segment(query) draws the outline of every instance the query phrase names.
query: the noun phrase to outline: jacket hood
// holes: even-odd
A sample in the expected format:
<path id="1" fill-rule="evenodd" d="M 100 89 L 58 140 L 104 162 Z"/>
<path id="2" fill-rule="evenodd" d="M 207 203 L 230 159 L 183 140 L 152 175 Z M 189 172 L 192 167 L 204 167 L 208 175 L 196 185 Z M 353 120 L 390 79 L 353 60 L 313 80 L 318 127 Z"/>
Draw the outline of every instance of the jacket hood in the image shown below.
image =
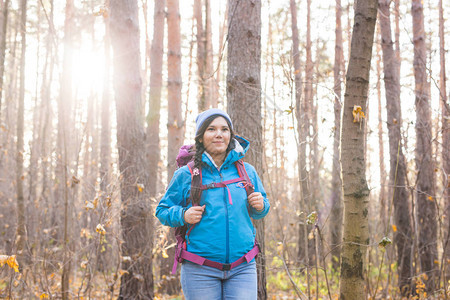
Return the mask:
<path id="1" fill-rule="evenodd" d="M 236 135 L 234 139 L 229 142 L 234 143 L 234 148 L 228 153 L 226 158 L 222 166 L 222 167 L 229 164 L 233 164 L 240 159 L 244 158 L 245 155 L 248 150 L 250 145 L 249 141 L 245 139 L 242 137 Z M 215 166 L 215 165 L 210 156 L 205 152 L 202 156 L 202 161 L 206 163 L 211 167 Z"/>

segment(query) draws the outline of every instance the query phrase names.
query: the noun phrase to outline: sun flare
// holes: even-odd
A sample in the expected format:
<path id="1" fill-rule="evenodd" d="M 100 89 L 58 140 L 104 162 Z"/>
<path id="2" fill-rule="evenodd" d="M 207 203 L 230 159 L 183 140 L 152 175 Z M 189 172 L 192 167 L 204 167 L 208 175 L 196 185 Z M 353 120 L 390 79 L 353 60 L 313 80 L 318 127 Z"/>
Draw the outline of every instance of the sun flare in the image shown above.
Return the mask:
<path id="1" fill-rule="evenodd" d="M 95 50 L 82 48 L 74 54 L 74 58 L 73 71 L 72 69 L 74 87 L 78 97 L 87 97 L 93 93 L 99 95 L 102 91 L 104 75 L 104 55 L 102 50 Z"/>

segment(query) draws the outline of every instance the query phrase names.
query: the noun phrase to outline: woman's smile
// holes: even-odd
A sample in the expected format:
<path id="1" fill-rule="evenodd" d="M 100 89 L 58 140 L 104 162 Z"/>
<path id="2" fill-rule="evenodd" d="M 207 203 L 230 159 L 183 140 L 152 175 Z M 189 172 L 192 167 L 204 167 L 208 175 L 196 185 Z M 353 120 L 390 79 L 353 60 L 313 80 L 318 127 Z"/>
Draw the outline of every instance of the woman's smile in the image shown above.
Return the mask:
<path id="1" fill-rule="evenodd" d="M 204 133 L 201 141 L 203 144 L 207 153 L 211 155 L 211 156 L 218 165 L 222 164 L 225 158 L 229 142 L 230 142 L 231 132 L 227 122 L 224 117 L 218 117 L 212 121 Z"/>

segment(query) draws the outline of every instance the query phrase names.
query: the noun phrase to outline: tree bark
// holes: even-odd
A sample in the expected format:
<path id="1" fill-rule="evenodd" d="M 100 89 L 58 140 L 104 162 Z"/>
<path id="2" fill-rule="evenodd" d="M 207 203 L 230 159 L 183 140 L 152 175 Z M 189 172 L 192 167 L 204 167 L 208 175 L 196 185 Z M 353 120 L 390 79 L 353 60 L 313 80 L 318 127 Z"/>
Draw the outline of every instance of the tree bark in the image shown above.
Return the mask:
<path id="1" fill-rule="evenodd" d="M 439 0 L 439 27 L 440 49 L 440 99 L 442 115 L 442 157 L 444 174 L 443 179 L 444 197 L 446 220 L 448 221 L 444 225 L 444 255 L 443 259 L 445 268 L 444 273 L 445 277 L 443 282 L 447 282 L 450 278 L 450 265 L 449 267 L 450 259 L 450 105 L 448 101 L 446 86 L 446 82 L 445 45 L 443 7 L 442 0 Z"/>
<path id="2" fill-rule="evenodd" d="M 254 166 L 259 175 L 263 177 L 263 168 L 262 164 L 263 158 L 262 136 L 261 89 L 260 73 L 261 65 L 261 0 L 249 1 L 229 0 L 228 31 L 228 58 L 227 89 L 228 112 L 233 121 L 235 132 L 249 139 L 251 147 L 245 159 Z M 264 230 L 264 220 L 254 220 L 256 232 L 256 238 L 260 245 L 262 252 L 257 258 L 258 292 L 258 299 L 267 299 L 266 280 L 266 267 Z"/>
<path id="3" fill-rule="evenodd" d="M 59 182 L 57 187 L 55 201 L 64 203 L 63 252 L 63 270 L 61 282 L 62 296 L 63 299 L 69 299 L 70 292 L 70 288 L 69 284 L 70 280 L 71 264 L 71 254 L 69 253 L 71 245 L 71 226 L 72 224 L 69 199 L 68 184 L 68 156 L 67 137 L 68 131 L 67 124 L 71 124 L 70 117 L 72 98 L 72 67 L 73 63 L 72 59 L 73 55 L 74 10 L 73 0 L 67 0 L 65 10 L 64 37 L 64 47 L 63 68 L 61 80 L 61 88 L 58 106 L 58 140 L 57 144 L 58 150 L 58 160 L 57 164 L 56 177 Z"/>
<path id="4" fill-rule="evenodd" d="M 222 76 L 221 71 L 221 62 L 223 58 L 225 46 L 224 39 L 225 36 L 227 31 L 228 13 L 229 2 L 227 0 L 226 2 L 226 6 L 224 15 L 224 19 L 223 23 L 219 25 L 219 42 L 218 57 L 218 61 L 217 66 L 215 70 L 215 83 L 216 85 L 215 89 L 217 93 L 216 98 L 217 96 L 217 104 L 219 104 L 219 96 L 220 96 L 218 92 Z"/>
<path id="5" fill-rule="evenodd" d="M 305 98 L 302 104 L 303 104 L 305 115 L 303 122 L 305 127 L 305 142 L 309 140 L 309 153 L 308 157 L 309 163 L 310 176 L 308 176 L 308 180 L 310 196 L 304 212 L 308 215 L 314 211 L 317 211 L 317 201 L 319 196 L 318 185 L 319 187 L 318 156 L 317 118 L 317 111 L 314 102 L 314 91 L 313 87 L 314 75 L 314 64 L 312 58 L 311 25 L 311 0 L 307 0 L 306 37 L 306 53 L 305 76 Z M 309 264 L 314 265 L 316 260 L 315 241 L 315 235 L 313 239 L 308 238 L 309 256 Z M 307 229 L 309 233 L 313 230 L 313 226 L 309 225 Z M 314 181 L 310 179 L 314 177 Z"/>
<path id="6" fill-rule="evenodd" d="M 334 101 L 334 130 L 333 153 L 332 181 L 331 196 L 332 210 L 331 211 L 330 222 L 331 244 L 332 266 L 334 270 L 338 270 L 340 263 L 340 257 L 342 238 L 342 216 L 343 212 L 342 197 L 342 189 L 341 170 L 339 153 L 340 145 L 340 134 L 341 111 L 342 81 L 343 59 L 343 45 L 341 20 L 342 12 L 341 0 L 336 0 L 336 9 L 335 47 L 334 70 L 333 68 L 334 80 L 334 92 L 335 96 Z"/>
<path id="7" fill-rule="evenodd" d="M 416 147 L 415 156 L 417 175 L 416 184 L 417 215 L 419 235 L 419 240 L 418 242 L 421 271 L 427 274 L 428 278 L 426 284 L 428 292 L 435 290 L 435 281 L 437 277 L 437 266 L 435 263 L 438 257 L 437 246 L 437 222 L 436 218 L 437 214 L 436 209 L 434 163 L 432 156 L 432 135 L 429 92 L 430 88 L 427 78 L 427 55 L 424 26 L 423 5 L 420 0 L 412 0 L 412 6 L 411 10 L 413 25 L 414 61 L 415 95 L 416 121 Z"/>
<path id="8" fill-rule="evenodd" d="M 111 51 L 110 22 L 110 18 L 104 18 L 105 25 L 104 48 L 104 55 L 105 59 L 104 64 L 104 72 L 102 97 L 101 108 L 101 121 L 100 144 L 100 165 L 99 169 L 101 198 L 100 214 L 104 217 L 106 212 L 110 206 L 109 200 L 111 195 L 111 189 L 109 188 L 110 180 L 111 133 L 110 114 L 110 107 L 111 95 L 110 91 L 111 67 Z M 104 252 L 100 246 L 97 252 L 97 268 L 101 271 L 107 270 L 109 252 L 109 247 L 105 247 Z M 108 240 L 108 232 L 105 238 L 105 244 Z M 104 4 L 109 8 L 109 0 Z"/>
<path id="9" fill-rule="evenodd" d="M 149 55 L 150 61 L 150 74 L 149 111 L 147 117 L 147 154 L 148 168 L 150 173 L 149 188 L 149 197 L 155 197 L 157 196 L 158 181 L 160 177 L 159 165 L 161 160 L 160 137 L 160 121 L 161 101 L 162 81 L 163 53 L 164 32 L 165 14 L 166 0 L 155 1 L 154 5 L 153 32 L 153 39 Z M 165 266 L 164 272 L 167 277 L 170 267 L 171 259 L 162 259 L 161 264 Z"/>
<path id="10" fill-rule="evenodd" d="M 20 23 L 21 40 L 20 77 L 20 85 L 17 114 L 17 140 L 16 163 L 16 177 L 17 199 L 17 222 L 16 245 L 16 250 L 18 254 L 18 258 L 24 262 L 25 264 L 26 256 L 24 252 L 27 238 L 26 225 L 26 214 L 23 187 L 24 176 L 23 172 L 24 156 L 24 109 L 25 87 L 25 71 L 26 49 L 26 30 L 27 8 L 27 0 L 21 0 L 20 11 L 21 9 L 21 25 Z"/>
<path id="11" fill-rule="evenodd" d="M 309 188 L 307 179 L 308 175 L 306 167 L 306 131 L 304 121 L 306 117 L 302 105 L 301 97 L 302 93 L 302 80 L 299 45 L 297 19 L 297 8 L 295 0 L 290 1 L 292 35 L 293 45 L 293 52 L 294 72 L 295 106 L 295 115 L 297 120 L 298 142 L 298 159 L 299 179 L 301 188 L 300 207 L 302 210 L 306 211 L 306 207 L 309 200 Z M 300 227 L 299 229 L 298 252 L 298 259 L 302 262 L 307 265 L 309 260 L 307 241 L 306 237 L 307 233 L 306 224 L 304 221 L 299 220 Z"/>
<path id="12" fill-rule="evenodd" d="M 181 98 L 181 89 L 182 85 L 181 70 L 181 42 L 180 25 L 179 0 L 167 0 L 167 13 L 168 35 L 168 137 L 168 179 L 171 179 L 176 168 L 176 161 L 175 159 L 182 144 L 184 124 L 182 119 Z"/>
<path id="13" fill-rule="evenodd" d="M 397 74 L 400 74 L 401 63 L 400 46 L 400 0 L 394 0 L 395 26 L 395 53 L 398 64 L 397 65 L 398 71 L 397 69 Z"/>
<path id="14" fill-rule="evenodd" d="M 217 100 L 215 90 L 215 82 L 213 74 L 213 53 L 212 42 L 211 17 L 210 0 L 204 0 L 204 15 L 203 12 L 203 0 L 194 0 L 194 18 L 196 19 L 197 39 L 197 64 L 199 83 L 198 108 L 199 112 L 203 111 L 211 107 L 217 107 Z"/>
<path id="15" fill-rule="evenodd" d="M 165 12 L 165 0 L 161 1 L 155 1 L 154 10 L 154 15 L 153 38 L 150 55 L 150 84 L 149 111 L 147 118 L 147 133 L 149 170 L 152 175 L 149 185 L 149 193 L 151 197 L 155 197 L 157 194 L 157 184 L 159 176 L 158 167 L 160 160 L 160 140 L 159 136 L 160 116 L 161 99 L 162 79 L 163 53 L 164 28 Z"/>
<path id="16" fill-rule="evenodd" d="M 382 229 L 381 233 L 385 231 L 387 224 L 387 209 L 386 211 L 387 203 L 386 185 L 387 175 L 385 165 L 384 163 L 385 159 L 384 152 L 383 129 L 382 111 L 381 96 L 381 62 L 380 45 L 381 44 L 377 43 L 376 55 L 377 61 L 376 60 L 377 82 L 376 87 L 377 91 L 378 109 L 378 135 L 379 157 L 380 182 L 379 195 L 379 206 L 380 220 L 377 227 Z"/>
<path id="17" fill-rule="evenodd" d="M 194 0 L 194 17 L 196 21 L 196 25 L 197 55 L 197 62 L 198 78 L 199 82 L 198 87 L 198 111 L 201 112 L 209 108 L 210 104 L 207 99 L 205 94 L 206 88 L 205 79 L 206 57 L 206 43 L 205 31 L 203 25 L 203 9 L 202 0 Z"/>
<path id="18" fill-rule="evenodd" d="M 54 54 L 52 55 L 54 50 L 52 40 L 53 34 L 51 30 L 49 30 L 46 39 L 46 56 L 42 74 L 41 97 L 43 114 L 42 129 L 39 142 L 41 147 L 40 151 L 42 159 L 40 171 L 42 175 L 41 186 L 39 196 L 43 207 L 49 207 L 50 211 L 46 218 L 41 217 L 39 218 L 40 228 L 50 228 L 53 221 L 54 212 L 53 205 L 52 191 L 50 187 L 52 170 L 50 157 L 52 140 L 52 134 L 53 130 L 51 119 L 52 112 L 51 101 L 51 84 L 53 77 Z M 49 25 L 49 27 L 53 20 L 53 0 L 50 2 Z M 38 243 L 43 243 L 40 239 Z"/>
<path id="19" fill-rule="evenodd" d="M 2 4 L 2 34 L 0 40 L 0 123 L 2 120 L 2 112 L 3 86 L 3 82 L 5 66 L 6 42 L 7 28 L 8 21 L 9 5 L 10 0 L 5 0 Z"/>
<path id="20" fill-rule="evenodd" d="M 365 259 L 367 246 L 369 242 L 368 213 L 369 191 L 365 175 L 366 171 L 365 150 L 364 119 L 357 120 L 351 115 L 357 105 L 365 109 L 368 95 L 368 89 L 371 58 L 377 12 L 377 0 L 372 0 L 366 1 L 356 1 L 355 13 L 350 56 L 347 75 L 343 117 L 342 122 L 341 151 L 344 198 L 344 215 L 343 246 L 341 260 L 340 291 L 340 299 L 346 300 L 353 299 L 364 299 L 366 294 L 364 276 L 366 264 Z"/>
<path id="21" fill-rule="evenodd" d="M 168 47 L 168 122 L 167 126 L 168 130 L 168 163 L 167 168 L 168 182 L 171 179 L 176 168 L 176 157 L 183 142 L 184 126 L 184 122 L 182 118 L 182 107 L 181 90 L 182 86 L 181 67 L 181 42 L 180 25 L 179 0 L 167 0 L 166 4 L 167 8 Z M 161 271 L 160 275 L 164 280 L 161 290 L 170 295 L 176 294 L 179 290 L 179 283 L 178 276 L 170 276 L 171 269 L 175 253 L 175 248 L 171 247 L 167 253 L 169 257 L 161 261 Z M 172 240 L 174 236 L 173 229 L 171 229 L 169 234 Z"/>
<path id="22" fill-rule="evenodd" d="M 120 292 L 119 299 L 153 299 L 152 251 L 151 246 L 151 209 L 147 191 L 148 177 L 145 160 L 144 119 L 142 95 L 142 85 L 140 63 L 138 8 L 136 0 L 110 0 L 110 18 L 111 39 L 114 57 L 114 84 L 117 119 L 117 138 L 119 157 L 119 167 L 121 176 L 120 187 L 122 204 L 121 213 L 121 225 L 123 242 L 121 246 L 122 269 L 127 271 L 121 277 Z"/>
<path id="23" fill-rule="evenodd" d="M 211 107 L 217 107 L 218 103 L 217 98 L 218 97 L 216 88 L 216 84 L 214 75 L 213 56 L 214 52 L 213 51 L 212 35 L 211 18 L 211 5 L 210 0 L 205 0 L 205 34 L 206 42 L 205 40 L 206 48 L 206 64 L 205 68 L 206 84 L 206 98 Z"/>
<path id="24" fill-rule="evenodd" d="M 390 170 L 389 178 L 390 194 L 394 202 L 394 224 L 398 230 L 394 234 L 394 240 L 397 251 L 398 274 L 399 278 L 398 283 L 402 296 L 408 297 L 412 291 L 411 284 L 411 279 L 413 274 L 412 265 L 412 247 L 413 231 L 411 221 L 411 209 L 409 203 L 409 195 L 406 182 L 406 160 L 403 153 L 403 148 L 401 138 L 401 131 L 402 121 L 400 95 L 400 80 L 398 70 L 398 66 L 399 62 L 394 51 L 391 32 L 390 13 L 389 5 L 391 1 L 385 0 L 379 0 L 379 19 L 382 39 L 381 43 L 383 52 L 384 80 L 385 85 L 387 121 L 389 138 Z"/>

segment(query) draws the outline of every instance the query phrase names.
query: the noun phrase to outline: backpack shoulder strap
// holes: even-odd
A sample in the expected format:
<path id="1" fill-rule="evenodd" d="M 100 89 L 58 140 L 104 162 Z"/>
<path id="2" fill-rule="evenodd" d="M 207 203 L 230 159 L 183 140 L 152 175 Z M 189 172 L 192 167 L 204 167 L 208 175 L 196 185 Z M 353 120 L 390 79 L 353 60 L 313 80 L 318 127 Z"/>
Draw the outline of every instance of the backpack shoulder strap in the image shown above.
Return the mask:
<path id="1" fill-rule="evenodd" d="M 235 162 L 235 163 L 239 176 L 243 178 L 246 182 L 245 187 L 247 194 L 247 196 L 254 192 L 254 186 L 251 181 L 246 171 L 244 161 L 241 159 Z"/>
<path id="2" fill-rule="evenodd" d="M 191 185 L 190 196 L 190 200 L 193 206 L 197 206 L 199 205 L 202 193 L 202 188 L 201 190 L 202 182 L 202 172 L 201 168 L 199 168 L 195 167 L 194 162 L 195 161 L 190 161 L 187 165 L 190 171 L 191 175 Z"/>

